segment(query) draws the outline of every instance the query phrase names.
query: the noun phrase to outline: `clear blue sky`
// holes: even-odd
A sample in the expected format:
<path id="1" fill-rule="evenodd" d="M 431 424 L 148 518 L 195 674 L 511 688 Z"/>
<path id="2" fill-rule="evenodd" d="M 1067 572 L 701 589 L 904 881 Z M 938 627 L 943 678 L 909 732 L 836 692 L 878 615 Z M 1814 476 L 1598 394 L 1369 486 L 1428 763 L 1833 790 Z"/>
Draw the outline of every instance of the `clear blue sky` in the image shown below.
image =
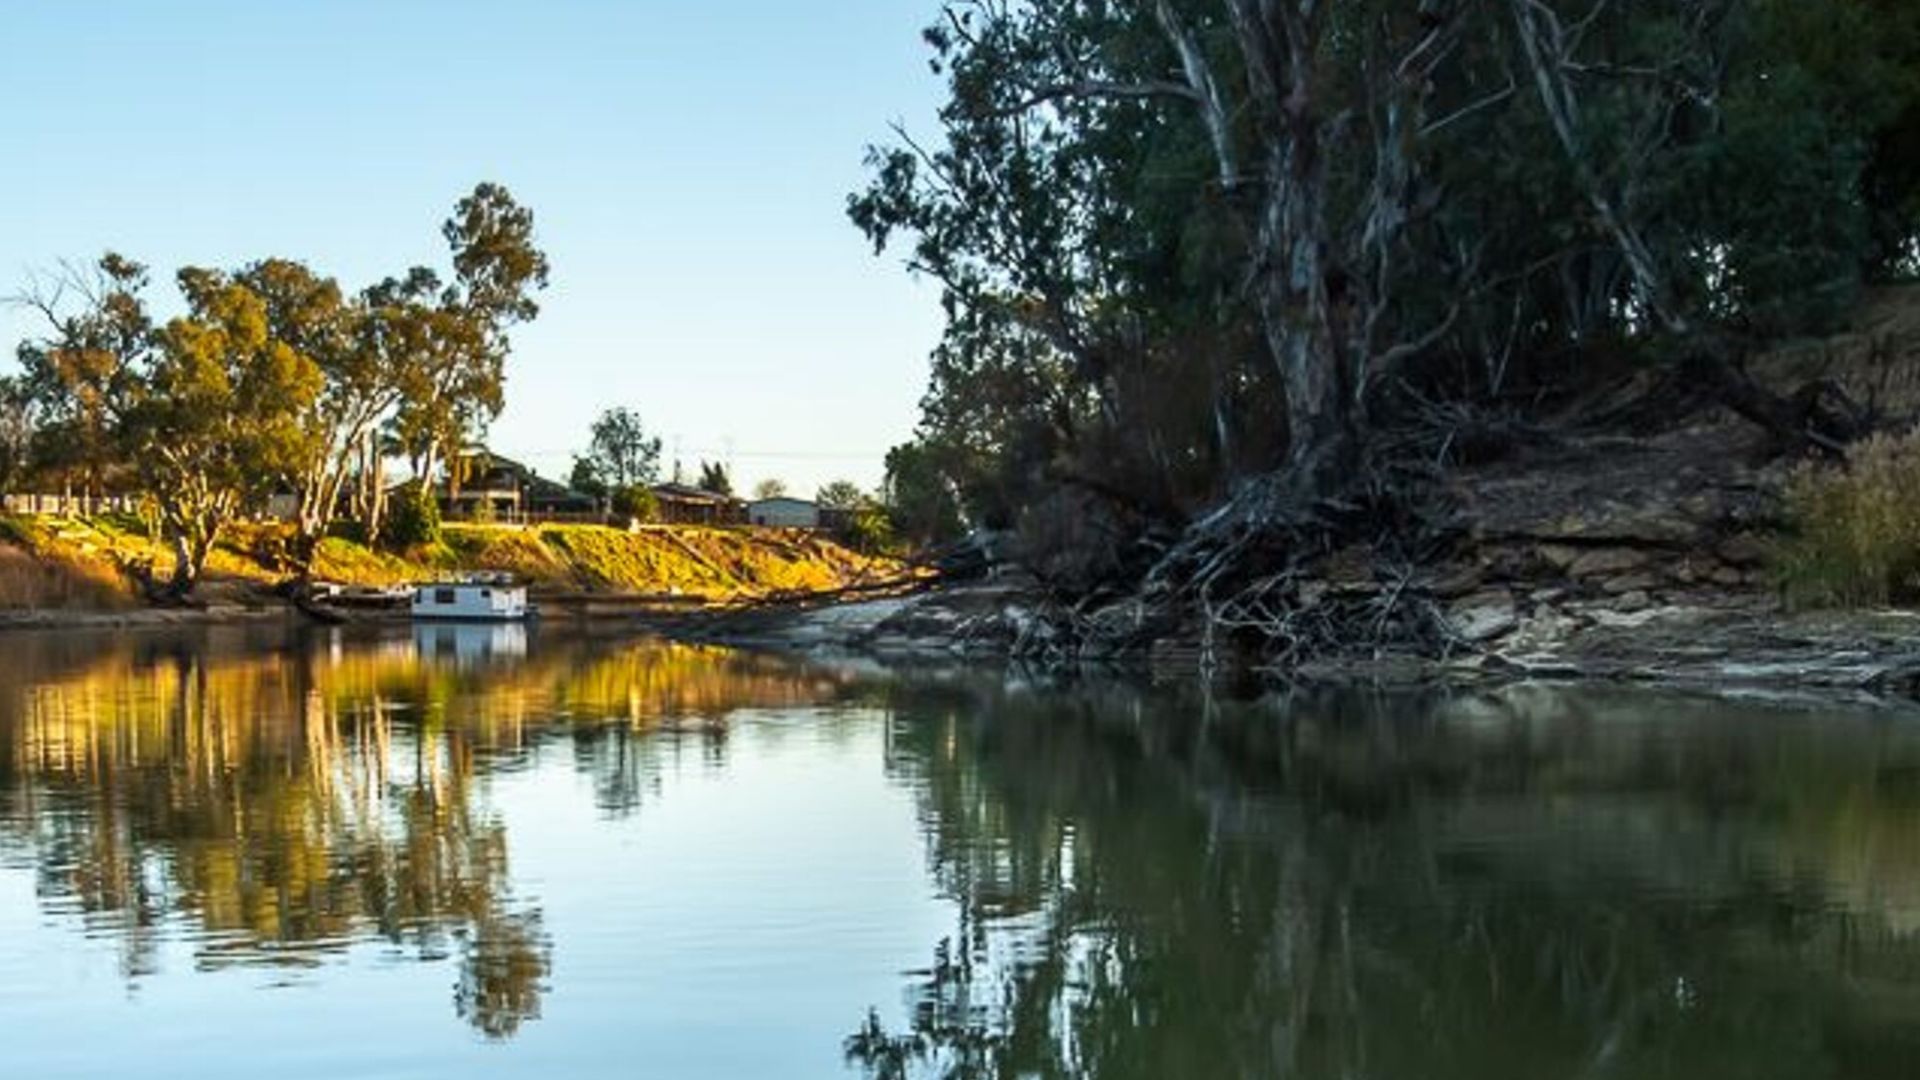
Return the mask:
<path id="1" fill-rule="evenodd" d="M 862 182 L 864 145 L 885 139 L 891 119 L 928 131 L 939 90 L 917 33 L 934 13 L 934 0 L 734 0 L 599 0 L 154 3 L 14 0 L 0 5 L 8 48 L 1 59 L 0 292 L 13 293 L 29 271 L 112 248 L 150 264 L 169 304 L 172 269 L 184 264 L 232 266 L 266 255 L 299 258 L 355 287 L 418 263 L 445 265 L 438 226 L 459 196 L 483 178 L 501 182 L 532 209 L 555 271 L 538 322 L 517 332 L 505 413 L 491 433 L 494 447 L 562 476 L 594 413 L 613 404 L 632 405 L 689 463 L 732 450 L 738 484 L 777 475 L 801 493 L 837 476 L 877 484 L 884 450 L 910 433 L 939 319 L 934 288 L 911 281 L 893 254 L 878 260 L 843 215 L 844 195 Z M 0 311 L 3 368 L 27 324 L 17 311 Z"/>

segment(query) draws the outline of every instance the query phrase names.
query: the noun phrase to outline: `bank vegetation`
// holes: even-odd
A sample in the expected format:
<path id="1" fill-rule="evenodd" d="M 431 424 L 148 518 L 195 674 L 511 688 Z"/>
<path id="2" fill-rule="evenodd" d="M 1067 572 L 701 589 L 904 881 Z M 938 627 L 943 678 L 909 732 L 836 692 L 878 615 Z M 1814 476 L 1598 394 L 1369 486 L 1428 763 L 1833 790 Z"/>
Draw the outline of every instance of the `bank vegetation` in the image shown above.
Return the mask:
<path id="1" fill-rule="evenodd" d="M 1119 633 L 1221 631 L 1277 655 L 1320 644 L 1426 646 L 1447 634 L 1417 572 L 1455 557 L 1472 536 L 1457 482 L 1474 468 L 1553 459 L 1566 447 L 1648 438 L 1709 421 L 1737 424 L 1758 437 L 1700 443 L 1706 467 L 1735 444 L 1758 467 L 1845 469 L 1859 440 L 1912 427 L 1914 414 L 1831 377 L 1766 378 L 1763 357 L 1847 327 L 1869 297 L 1920 272 L 1920 10 L 1902 0 L 1310 0 L 1289 4 L 1251 0 L 953 0 L 924 34 L 948 90 L 934 135 L 902 129 L 871 153 L 871 183 L 849 198 L 852 221 L 941 287 L 947 316 L 917 436 L 888 460 L 899 526 L 916 538 L 985 529 L 1073 612 L 1124 596 L 1145 602 Z M 1377 590 L 1340 613 L 1302 582 L 1354 551 Z M 1874 341 L 1868 349 L 1897 369 L 1912 364 L 1911 342 Z"/>

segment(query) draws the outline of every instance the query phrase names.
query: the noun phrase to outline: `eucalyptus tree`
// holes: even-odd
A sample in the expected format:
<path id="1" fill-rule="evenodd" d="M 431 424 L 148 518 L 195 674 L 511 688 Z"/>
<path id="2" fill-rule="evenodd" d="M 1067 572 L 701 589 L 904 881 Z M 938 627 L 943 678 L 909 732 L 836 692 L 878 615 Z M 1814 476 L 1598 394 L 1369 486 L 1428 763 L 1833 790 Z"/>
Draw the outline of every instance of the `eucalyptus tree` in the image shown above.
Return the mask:
<path id="1" fill-rule="evenodd" d="M 323 384 L 299 420 L 309 439 L 308 452 L 293 470 L 291 484 L 296 494 L 294 560 L 303 573 L 309 570 L 318 542 L 335 519 L 354 470 L 365 462 L 365 442 L 401 400 L 406 350 L 392 347 L 387 313 L 344 294 L 335 279 L 319 276 L 302 264 L 279 258 L 254 263 L 235 275 L 235 281 L 257 295 L 264 306 L 271 338 L 317 369 Z"/>
<path id="2" fill-rule="evenodd" d="M 37 418 L 33 399 L 25 380 L 17 376 L 0 377 L 0 490 L 12 492 L 16 483 L 28 473 L 32 457 Z"/>
<path id="3" fill-rule="evenodd" d="M 1886 273 L 1920 233 L 1920 173 L 1900 149 L 1920 136 L 1920 17 L 1908 6 L 1853 0 L 1811 6 L 1784 0 L 1621 0 L 1580 9 L 1547 0 L 1506 0 L 1520 77 L 1545 124 L 1578 213 L 1621 269 L 1616 309 L 1627 329 L 1700 372 L 1728 405 L 1794 444 L 1805 440 L 1829 449 L 1862 431 L 1851 402 L 1824 402 L 1829 385 L 1806 386 L 1790 400 L 1748 378 L 1741 360 L 1773 338 L 1837 326 L 1874 273 Z"/>
<path id="4" fill-rule="evenodd" d="M 183 600 L 196 585 L 214 546 L 237 512 L 298 472 L 312 457 L 320 437 L 303 423 L 324 391 L 325 374 L 320 365 L 293 345 L 274 336 L 268 303 L 235 275 L 189 267 L 177 275 L 188 312 L 155 331 L 143 364 L 133 372 L 120 433 L 128 456 L 154 506 L 163 536 L 173 548 L 172 576 L 155 594 L 166 599 Z"/>
<path id="5" fill-rule="evenodd" d="M 1252 325 L 1282 400 L 1288 469 L 1313 493 L 1336 484 L 1353 462 L 1374 388 L 1455 327 L 1459 303 L 1480 280 L 1472 238 L 1430 247 L 1416 266 L 1410 234 L 1436 220 L 1429 164 L 1441 144 L 1465 145 L 1514 88 L 1478 70 L 1467 28 L 1486 17 L 1484 4 L 1177 2 L 1110 4 L 1089 0 L 951 3 L 928 38 L 951 77 L 952 99 L 942 113 L 946 147 L 930 152 L 910 146 L 877 155 L 875 184 L 850 209 L 878 245 L 902 229 L 918 236 L 913 263 L 946 285 L 950 329 L 936 363 L 936 397 L 943 365 L 1015 364 L 1017 395 L 1045 402 L 1049 422 L 1065 432 L 1082 393 L 1109 416 L 1117 412 L 1116 359 L 1177 340 L 1197 329 Z M 1235 376 L 1213 379 L 1212 428 L 1225 433 Z"/>
<path id="6" fill-rule="evenodd" d="M 535 244 L 533 215 L 498 184 L 482 183 L 459 202 L 441 230 L 452 255 L 454 281 L 445 284 L 433 270 L 419 267 L 379 288 L 382 297 L 406 312 L 416 349 L 393 430 L 413 463 L 417 479 L 430 480 L 441 462 L 454 460 L 465 443 L 495 418 L 504 406 L 505 360 L 510 350 L 510 328 L 535 317 L 540 310 L 532 295 L 548 285 L 549 259 Z"/>
<path id="7" fill-rule="evenodd" d="M 145 266 L 109 251 L 89 266 L 62 265 L 52 276 L 37 278 L 12 301 L 39 316 L 42 333 L 20 343 L 15 354 L 22 369 L 20 387 L 37 415 L 35 458 L 63 472 L 78 472 L 88 494 L 101 492 L 109 475 L 121 465 L 115 430 L 126 404 L 129 378 L 148 353 L 153 326 L 142 296 L 149 280 Z"/>
<path id="8" fill-rule="evenodd" d="M 934 356 L 919 442 L 984 521 L 1007 520 L 1060 484 L 1078 482 L 1172 520 L 1233 492 L 1232 527 L 1318 519 L 1380 475 L 1369 464 L 1409 443 L 1398 429 L 1430 422 L 1435 397 L 1494 407 L 1510 399 L 1562 401 L 1623 362 L 1662 369 L 1666 398 L 1715 398 L 1778 430 L 1844 436 L 1817 392 L 1789 399 L 1744 377 L 1739 358 L 1761 340 L 1833 326 L 1871 277 L 1912 265 L 1920 216 L 1920 14 L 1884 0 L 1323 0 L 951 0 L 925 36 L 949 85 L 937 143 L 906 134 L 872 154 L 873 179 L 848 210 L 878 248 L 907 237 L 910 266 L 941 283 L 948 325 Z"/>

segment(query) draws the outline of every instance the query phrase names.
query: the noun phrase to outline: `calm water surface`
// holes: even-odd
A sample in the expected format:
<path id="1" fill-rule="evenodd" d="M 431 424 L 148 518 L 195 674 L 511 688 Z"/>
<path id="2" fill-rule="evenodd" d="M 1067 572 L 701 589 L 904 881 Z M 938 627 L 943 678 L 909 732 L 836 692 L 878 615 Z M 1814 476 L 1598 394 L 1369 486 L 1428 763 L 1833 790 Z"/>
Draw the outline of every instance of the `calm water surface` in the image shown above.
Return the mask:
<path id="1" fill-rule="evenodd" d="M 1898 715 L 1608 691 L 1509 690 L 1491 694 L 1222 696 L 1100 682 L 1053 686 L 996 673 L 893 673 L 651 643 L 450 627 L 369 637 L 227 629 L 184 635 L 12 635 L 0 639 L 0 1077 L 832 1076 L 1469 1078 L 1473 1077 L 1920 1077 L 1920 722 Z"/>

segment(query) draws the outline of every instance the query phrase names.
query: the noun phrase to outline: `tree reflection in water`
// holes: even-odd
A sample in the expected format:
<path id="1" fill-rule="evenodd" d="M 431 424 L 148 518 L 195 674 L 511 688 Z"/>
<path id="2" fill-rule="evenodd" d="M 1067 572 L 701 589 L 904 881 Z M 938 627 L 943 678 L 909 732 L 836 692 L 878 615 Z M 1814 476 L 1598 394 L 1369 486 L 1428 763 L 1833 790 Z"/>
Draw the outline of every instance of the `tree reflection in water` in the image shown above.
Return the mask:
<path id="1" fill-rule="evenodd" d="M 190 925 L 198 967 L 317 965 L 374 936 L 426 960 L 455 959 L 457 1013 L 488 1038 L 508 1038 L 538 1013 L 551 973 L 552 944 L 536 899 L 512 891 L 505 829 L 487 804 L 487 777 L 527 766 L 552 743 L 593 778 L 604 811 L 632 813 L 665 755 L 678 754 L 685 735 L 707 761 L 724 760 L 724 715 L 737 707 L 807 703 L 838 692 L 829 679 L 726 652 L 649 643 L 559 642 L 530 653 L 495 639 L 305 637 L 290 645 L 257 631 L 220 630 L 123 642 L 28 636 L 9 641 L 10 663 L 0 674 L 0 859 L 32 863 L 42 903 L 117 941 L 127 980 L 154 972 L 161 925 Z"/>
<path id="2" fill-rule="evenodd" d="M 286 970 L 331 963 L 369 940 L 448 968 L 453 1009 L 482 1036 L 505 1040 L 538 1015 L 554 972 L 554 913 L 515 884 L 496 792 L 517 772 L 558 764 L 588 777 L 603 815 L 642 811 L 669 769 L 725 766 L 739 709 L 790 709 L 809 717 L 809 738 L 836 739 L 838 704 L 863 725 L 884 718 L 887 773 L 914 796 L 930 875 L 957 915 L 910 982 L 905 1023 L 848 1015 L 847 1056 L 872 1076 L 1732 1077 L 1917 1076 L 1920 1044 L 1920 729 L 1901 722 L 1639 694 L 1517 690 L 1461 697 L 1318 696 L 1240 704 L 1107 684 L 1049 690 L 968 678 L 871 681 L 724 651 L 556 639 L 525 650 L 414 638 L 257 640 L 246 630 L 167 638 L 13 637 L 0 675 L 0 861 L 34 869 L 42 906 L 116 943 L 127 980 L 137 982 L 187 945 L 200 968 Z"/>
<path id="3" fill-rule="evenodd" d="M 1741 1077 L 1914 1076 L 1920 1053 L 1920 784 L 1920 733 L 1845 714 L 1820 716 L 1648 695 L 1525 691 L 1462 698 L 1331 696 L 1224 706 L 1193 695 L 1080 686 L 1071 692 L 902 692 L 891 730 L 890 769 L 919 792 L 931 872 L 958 909 L 957 927 L 910 982 L 908 1027 L 890 1031 L 875 1012 L 845 1041 L 848 1059 L 874 1077 Z"/>

